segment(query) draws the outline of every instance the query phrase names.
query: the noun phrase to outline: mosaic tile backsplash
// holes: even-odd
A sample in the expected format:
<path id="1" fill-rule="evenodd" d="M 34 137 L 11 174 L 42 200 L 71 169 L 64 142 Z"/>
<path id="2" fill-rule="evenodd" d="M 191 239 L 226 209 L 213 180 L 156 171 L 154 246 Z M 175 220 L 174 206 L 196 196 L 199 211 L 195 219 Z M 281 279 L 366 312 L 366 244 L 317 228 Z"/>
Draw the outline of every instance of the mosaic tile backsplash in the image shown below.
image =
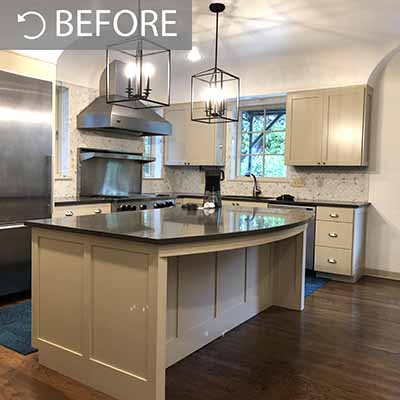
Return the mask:
<path id="1" fill-rule="evenodd" d="M 275 197 L 282 194 L 289 193 L 299 198 L 308 199 L 353 201 L 368 201 L 368 174 L 365 169 L 353 168 L 296 168 L 288 167 L 288 178 L 286 182 L 260 183 L 264 195 Z M 70 141 L 70 175 L 68 180 L 54 180 L 54 197 L 74 197 L 77 193 L 77 148 L 82 147 L 142 153 L 144 149 L 143 140 L 124 136 L 118 137 L 109 137 L 102 134 L 85 131 L 81 131 L 76 128 L 76 115 L 88 105 L 99 93 L 95 90 L 68 84 L 70 101 L 69 109 Z M 143 185 L 143 192 L 177 192 L 200 193 L 204 192 L 204 174 L 199 168 L 177 167 L 165 167 L 163 180 L 144 180 Z M 223 195 L 251 195 L 253 185 L 252 180 L 239 181 L 228 178 L 222 185 Z M 226 177 L 232 177 L 232 143 L 232 134 L 228 129 L 227 136 Z"/>
<path id="2" fill-rule="evenodd" d="M 326 168 L 322 171 L 313 169 L 309 171 L 290 168 L 288 171 L 288 182 L 282 182 L 260 183 L 261 188 L 264 196 L 271 196 L 276 197 L 282 194 L 289 193 L 300 199 L 329 200 L 348 201 L 368 201 L 368 176 L 367 172 L 352 171 L 334 168 L 330 169 Z M 145 181 L 144 186 L 144 191 L 149 192 L 160 192 L 167 191 L 195 193 L 202 193 L 204 190 L 204 174 L 199 169 L 183 168 L 166 168 L 163 181 Z M 252 195 L 253 184 L 251 179 L 247 181 L 240 181 L 228 180 L 222 183 L 222 191 L 223 195 Z M 293 178 L 300 176 L 304 183 L 304 187 L 293 187 L 291 183 Z"/>

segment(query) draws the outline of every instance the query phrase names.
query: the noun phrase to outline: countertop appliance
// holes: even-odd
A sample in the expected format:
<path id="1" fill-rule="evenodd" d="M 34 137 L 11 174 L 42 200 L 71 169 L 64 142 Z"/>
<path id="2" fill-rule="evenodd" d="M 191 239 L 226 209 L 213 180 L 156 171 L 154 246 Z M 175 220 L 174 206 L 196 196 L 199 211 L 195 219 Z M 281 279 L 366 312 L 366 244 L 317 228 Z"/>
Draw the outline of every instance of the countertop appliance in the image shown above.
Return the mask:
<path id="1" fill-rule="evenodd" d="M 288 201 L 293 202 L 295 201 L 295 197 L 289 194 L 283 194 L 285 195 L 278 196 L 276 199 L 276 200 L 281 201 Z"/>
<path id="2" fill-rule="evenodd" d="M 89 197 L 105 199 L 109 199 L 112 206 L 112 212 L 136 211 L 150 209 L 158 209 L 175 206 L 176 197 L 168 195 L 142 194 L 142 179 L 143 163 L 154 162 L 154 158 L 148 158 L 140 154 L 108 151 L 82 148 L 79 151 L 79 193 L 81 197 Z"/>
<path id="3" fill-rule="evenodd" d="M 22 224 L 27 220 L 49 218 L 51 214 L 51 167 L 52 145 L 52 83 L 0 71 L 0 296 L 29 290 L 31 285 L 31 247 L 30 230 Z"/>
<path id="4" fill-rule="evenodd" d="M 208 203 L 213 203 L 217 209 L 222 207 L 221 185 L 220 181 L 224 181 L 225 177 L 224 170 L 217 168 L 205 167 L 205 185 L 204 202 L 205 206 Z"/>
<path id="5" fill-rule="evenodd" d="M 315 267 L 315 261 L 314 257 L 315 247 L 315 242 L 316 220 L 316 207 L 308 206 L 291 205 L 273 204 L 269 204 L 269 208 L 291 208 L 300 209 L 314 213 L 314 218 L 309 222 L 307 230 L 306 251 L 306 269 L 314 271 Z"/>

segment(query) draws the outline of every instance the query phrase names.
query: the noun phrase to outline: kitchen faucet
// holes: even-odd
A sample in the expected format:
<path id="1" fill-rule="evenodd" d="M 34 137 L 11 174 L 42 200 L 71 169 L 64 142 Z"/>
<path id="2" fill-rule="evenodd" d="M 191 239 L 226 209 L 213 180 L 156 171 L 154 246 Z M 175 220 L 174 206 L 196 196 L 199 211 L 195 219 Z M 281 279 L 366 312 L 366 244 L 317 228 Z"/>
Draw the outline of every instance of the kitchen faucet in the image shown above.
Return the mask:
<path id="1" fill-rule="evenodd" d="M 246 177 L 252 177 L 254 181 L 253 190 L 253 197 L 257 197 L 261 195 L 262 193 L 262 191 L 257 181 L 257 179 L 255 175 L 247 172 Z"/>

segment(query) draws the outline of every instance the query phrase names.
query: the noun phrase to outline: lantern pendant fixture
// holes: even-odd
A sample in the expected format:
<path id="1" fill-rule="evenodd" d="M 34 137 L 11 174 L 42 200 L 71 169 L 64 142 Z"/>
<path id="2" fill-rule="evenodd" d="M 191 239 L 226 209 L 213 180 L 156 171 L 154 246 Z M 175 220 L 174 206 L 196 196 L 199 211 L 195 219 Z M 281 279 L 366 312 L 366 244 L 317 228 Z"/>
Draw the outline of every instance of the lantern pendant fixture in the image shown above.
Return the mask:
<path id="1" fill-rule="evenodd" d="M 168 49 L 150 40 L 145 38 L 140 33 L 134 37 L 125 41 L 109 46 L 106 51 L 106 70 L 107 74 L 106 83 L 106 102 L 109 104 L 116 104 L 130 108 L 137 109 L 153 108 L 166 106 L 170 106 L 171 62 L 171 51 Z M 141 0 L 138 0 L 138 28 L 141 32 L 142 11 L 141 8 Z"/>
<path id="2" fill-rule="evenodd" d="M 240 96 L 240 78 L 219 68 L 218 63 L 219 20 L 219 14 L 225 10 L 225 5 L 221 3 L 212 3 L 209 7 L 210 11 L 216 14 L 215 60 L 214 67 L 196 74 L 192 76 L 191 83 L 191 117 L 192 121 L 210 124 L 237 122 L 238 120 Z M 232 99 L 233 107 L 228 115 L 227 98 Z"/>

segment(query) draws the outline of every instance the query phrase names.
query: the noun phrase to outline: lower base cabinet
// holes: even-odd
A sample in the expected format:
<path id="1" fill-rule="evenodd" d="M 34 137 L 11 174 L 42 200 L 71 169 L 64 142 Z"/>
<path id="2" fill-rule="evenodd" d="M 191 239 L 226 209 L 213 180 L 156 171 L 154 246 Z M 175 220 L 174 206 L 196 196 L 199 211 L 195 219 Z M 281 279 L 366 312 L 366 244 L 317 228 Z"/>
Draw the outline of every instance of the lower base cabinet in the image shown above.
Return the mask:
<path id="1" fill-rule="evenodd" d="M 365 246 L 366 224 L 366 214 L 367 208 L 359 208 L 355 209 L 326 207 L 318 207 L 317 212 L 316 235 L 315 260 L 315 271 L 321 276 L 327 276 L 333 279 L 352 282 L 356 282 L 363 275 L 365 266 Z"/>
<path id="2" fill-rule="evenodd" d="M 104 214 L 111 213 L 111 203 L 101 204 L 90 204 L 84 205 L 62 206 L 56 206 L 53 211 L 52 218 L 60 218 L 78 216 L 88 215 L 95 214 Z"/>

